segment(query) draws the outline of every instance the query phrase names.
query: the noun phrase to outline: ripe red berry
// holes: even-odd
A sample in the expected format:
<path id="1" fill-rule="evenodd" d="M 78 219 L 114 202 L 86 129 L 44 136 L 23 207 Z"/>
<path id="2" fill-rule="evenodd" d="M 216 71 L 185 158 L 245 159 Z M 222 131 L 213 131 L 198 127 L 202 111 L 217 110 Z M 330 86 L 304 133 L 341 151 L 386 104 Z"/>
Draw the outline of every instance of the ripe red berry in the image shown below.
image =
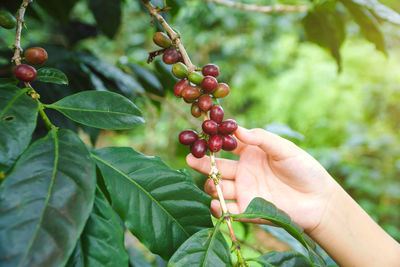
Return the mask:
<path id="1" fill-rule="evenodd" d="M 164 63 L 169 64 L 174 64 L 179 61 L 179 52 L 173 47 L 166 49 L 163 55 L 163 59 Z"/>
<path id="2" fill-rule="evenodd" d="M 204 92 L 212 94 L 210 93 L 213 93 L 215 91 L 218 85 L 218 82 L 216 78 L 212 76 L 205 76 L 201 83 L 201 87 L 204 91 Z"/>
<path id="3" fill-rule="evenodd" d="M 217 65 L 213 64 L 207 64 L 202 68 L 202 72 L 204 76 L 210 76 L 217 77 L 219 74 L 220 73 L 219 68 Z"/>
<path id="4" fill-rule="evenodd" d="M 182 131 L 179 135 L 179 142 L 184 145 L 191 145 L 196 141 L 198 140 L 198 136 L 197 132 L 196 132 L 192 130 L 184 130 L 186 131 Z"/>
<path id="5" fill-rule="evenodd" d="M 236 121 L 231 119 L 227 119 L 229 120 L 222 121 L 219 126 L 218 128 L 218 132 L 222 135 L 227 135 L 231 134 L 236 130 L 238 126 Z"/>
<path id="6" fill-rule="evenodd" d="M 21 64 L 17 66 L 16 66 L 14 70 L 14 74 L 18 80 L 25 82 L 30 82 L 34 80 L 35 80 L 37 73 L 35 68 L 29 65 Z"/>
<path id="7" fill-rule="evenodd" d="M 197 118 L 201 116 L 202 114 L 202 112 L 200 108 L 199 107 L 197 102 L 196 102 L 192 104 L 191 109 L 191 114 L 195 117 Z"/>
<path id="8" fill-rule="evenodd" d="M 187 80 L 181 80 L 179 81 L 178 81 L 174 87 L 174 92 L 175 96 L 180 97 L 182 97 L 182 93 L 185 88 L 189 86 L 190 86 L 190 82 Z"/>
<path id="9" fill-rule="evenodd" d="M 237 142 L 235 138 L 231 135 L 226 135 L 228 136 L 222 136 L 222 149 L 226 151 L 230 151 L 234 150 L 237 146 Z"/>
<path id="10" fill-rule="evenodd" d="M 201 95 L 198 100 L 198 105 L 201 110 L 206 111 L 210 110 L 213 104 L 213 100 L 211 96 L 207 95 Z"/>
<path id="11" fill-rule="evenodd" d="M 199 139 L 193 143 L 190 148 L 191 153 L 197 158 L 201 158 L 206 154 L 207 150 L 207 141 L 203 139 Z"/>
<path id="12" fill-rule="evenodd" d="M 217 87 L 213 93 L 213 96 L 217 98 L 222 98 L 228 95 L 230 91 L 230 90 L 229 86 L 225 83 L 219 83 Z"/>
<path id="13" fill-rule="evenodd" d="M 224 115 L 224 111 L 222 107 L 217 105 L 216 106 L 212 106 L 210 112 L 210 118 L 216 122 L 219 123 L 221 123 L 223 119 Z"/>
<path id="14" fill-rule="evenodd" d="M 191 86 L 187 86 L 187 87 L 183 89 L 182 96 L 183 97 L 185 102 L 188 103 L 192 103 L 199 97 L 201 93 L 199 88 L 197 87 Z"/>
<path id="15" fill-rule="evenodd" d="M 209 136 L 213 136 L 217 134 L 218 132 L 218 125 L 215 121 L 211 120 L 205 120 L 202 124 L 202 128 L 205 133 L 211 135 Z"/>
<path id="16" fill-rule="evenodd" d="M 47 54 L 46 50 L 40 47 L 34 47 L 27 49 L 24 53 L 25 60 L 30 64 L 37 65 L 38 65 L 42 64 L 46 62 L 48 58 L 48 54 Z"/>
<path id="17" fill-rule="evenodd" d="M 209 150 L 215 153 L 219 151 L 222 147 L 223 143 L 223 141 L 221 137 L 217 135 L 211 137 L 208 142 L 208 146 Z"/>

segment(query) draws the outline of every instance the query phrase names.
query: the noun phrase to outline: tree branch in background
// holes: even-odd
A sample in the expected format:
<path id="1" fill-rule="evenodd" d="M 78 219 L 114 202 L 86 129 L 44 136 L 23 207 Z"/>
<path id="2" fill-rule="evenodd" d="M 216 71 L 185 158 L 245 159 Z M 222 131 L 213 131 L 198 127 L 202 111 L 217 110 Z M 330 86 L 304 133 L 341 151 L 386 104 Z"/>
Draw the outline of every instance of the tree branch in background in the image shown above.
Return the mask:
<path id="1" fill-rule="evenodd" d="M 280 4 L 269 6 L 265 6 L 253 4 L 246 4 L 235 2 L 223 0 L 204 0 L 202 1 L 213 3 L 220 5 L 228 6 L 234 8 L 241 9 L 246 11 L 257 12 L 267 14 L 277 12 L 303 12 L 307 11 L 308 7 L 306 6 L 288 5 Z"/>

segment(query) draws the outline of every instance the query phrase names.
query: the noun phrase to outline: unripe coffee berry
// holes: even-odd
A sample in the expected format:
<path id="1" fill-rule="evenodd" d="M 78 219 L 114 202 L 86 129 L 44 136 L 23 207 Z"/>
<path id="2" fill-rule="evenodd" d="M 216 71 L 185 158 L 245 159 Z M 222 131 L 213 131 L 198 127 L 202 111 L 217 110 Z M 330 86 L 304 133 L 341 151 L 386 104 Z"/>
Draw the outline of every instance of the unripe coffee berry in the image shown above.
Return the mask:
<path id="1" fill-rule="evenodd" d="M 189 81 L 197 85 L 200 85 L 204 77 L 201 73 L 197 72 L 192 72 L 190 73 L 189 73 L 188 77 Z"/>
<path id="2" fill-rule="evenodd" d="M 205 76 L 201 83 L 201 87 L 204 91 L 204 92 L 212 94 L 210 93 L 213 93 L 215 91 L 218 85 L 218 82 L 216 78 L 212 76 Z"/>
<path id="3" fill-rule="evenodd" d="M 198 100 L 198 104 L 199 108 L 203 111 L 207 111 L 210 110 L 213 104 L 213 100 L 211 96 L 207 95 L 201 95 Z"/>
<path id="4" fill-rule="evenodd" d="M 174 95 L 178 97 L 182 97 L 183 90 L 187 87 L 190 86 L 190 82 L 187 80 L 181 80 L 179 81 L 178 81 L 174 87 Z"/>
<path id="5" fill-rule="evenodd" d="M 213 136 L 217 134 L 218 132 L 218 125 L 215 121 L 211 120 L 205 120 L 202 124 L 202 128 L 205 133 L 211 135 L 209 136 Z"/>
<path id="6" fill-rule="evenodd" d="M 0 10 L 0 26 L 5 28 L 8 29 L 13 29 L 17 25 L 17 21 L 15 17 L 9 12 L 5 10 L 1 9 Z"/>
<path id="7" fill-rule="evenodd" d="M 237 123 L 235 120 L 229 119 L 228 120 L 222 121 L 219 126 L 218 129 L 218 133 L 220 133 L 222 135 L 229 135 L 233 133 L 238 127 Z"/>
<path id="8" fill-rule="evenodd" d="M 222 136 L 222 149 L 226 151 L 231 151 L 237 148 L 237 143 L 236 138 L 231 135 L 226 135 L 228 136 Z"/>
<path id="9" fill-rule="evenodd" d="M 179 135 L 179 142 L 184 145 L 191 145 L 196 141 L 198 140 L 198 136 L 197 132 L 196 132 L 192 130 L 184 130 L 186 131 L 182 131 Z"/>
<path id="10" fill-rule="evenodd" d="M 222 107 L 217 105 L 216 106 L 212 106 L 210 112 L 210 118 L 216 122 L 219 123 L 221 123 L 223 119 L 224 115 L 224 111 Z"/>
<path id="11" fill-rule="evenodd" d="M 35 80 L 37 73 L 35 68 L 31 66 L 23 64 L 19 64 L 21 65 L 16 66 L 14 70 L 14 74 L 17 79 L 24 82 L 30 82 L 34 80 Z"/>
<path id="12" fill-rule="evenodd" d="M 229 86 L 225 83 L 219 83 L 217 87 L 213 93 L 213 96 L 217 98 L 222 98 L 228 95 L 230 91 L 230 90 Z"/>
<path id="13" fill-rule="evenodd" d="M 221 137 L 217 135 L 215 135 L 210 138 L 208 142 L 208 146 L 209 150 L 215 153 L 219 151 L 222 147 L 223 143 L 223 141 Z"/>
<path id="14" fill-rule="evenodd" d="M 194 86 L 193 86 L 190 85 L 183 89 L 182 96 L 183 97 L 185 102 L 188 103 L 192 103 L 199 97 L 201 93 L 199 88 Z"/>
<path id="15" fill-rule="evenodd" d="M 48 58 L 48 54 L 47 54 L 46 50 L 40 47 L 34 47 L 27 49 L 24 53 L 25 60 L 30 64 L 37 65 L 38 65 L 42 64 L 46 62 Z"/>
<path id="16" fill-rule="evenodd" d="M 164 53 L 162 58 L 164 62 L 164 63 L 169 64 L 175 64 L 179 59 L 179 53 L 176 49 L 172 47 L 173 48 L 168 48 Z"/>
<path id="17" fill-rule="evenodd" d="M 201 116 L 202 114 L 202 112 L 200 108 L 199 107 L 197 102 L 196 102 L 192 104 L 191 109 L 191 114 L 195 117 L 197 118 Z"/>
<path id="18" fill-rule="evenodd" d="M 156 32 L 153 36 L 153 40 L 155 44 L 161 47 L 165 48 L 169 48 L 172 44 L 172 42 L 168 35 L 162 32 Z"/>
<path id="19" fill-rule="evenodd" d="M 199 139 L 193 143 L 190 148 L 190 150 L 193 156 L 194 156 L 197 158 L 201 158 L 206 154 L 207 150 L 207 141 L 203 139 Z"/>
<path id="20" fill-rule="evenodd" d="M 186 65 L 181 62 L 177 62 L 179 63 L 175 63 L 172 68 L 172 72 L 174 75 L 176 77 L 180 79 L 186 78 L 188 74 L 188 70 L 186 66 Z"/>
<path id="21" fill-rule="evenodd" d="M 219 68 L 217 65 L 213 64 L 207 64 L 202 68 L 202 72 L 204 76 L 210 76 L 217 77 L 219 74 L 220 73 Z"/>

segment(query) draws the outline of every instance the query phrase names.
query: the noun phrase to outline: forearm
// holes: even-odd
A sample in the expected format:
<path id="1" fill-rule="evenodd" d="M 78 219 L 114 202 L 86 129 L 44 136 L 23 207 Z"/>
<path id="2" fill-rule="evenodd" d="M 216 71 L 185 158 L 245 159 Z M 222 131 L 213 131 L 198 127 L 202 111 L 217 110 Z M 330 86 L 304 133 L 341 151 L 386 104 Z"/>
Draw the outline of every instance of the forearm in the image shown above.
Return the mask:
<path id="1" fill-rule="evenodd" d="M 322 220 L 320 224 L 310 233 L 311 237 L 317 241 L 340 266 L 380 266 L 391 267 L 400 266 L 400 245 L 392 238 L 378 225 L 371 218 L 338 184 L 337 189 L 333 195 L 328 205 Z"/>

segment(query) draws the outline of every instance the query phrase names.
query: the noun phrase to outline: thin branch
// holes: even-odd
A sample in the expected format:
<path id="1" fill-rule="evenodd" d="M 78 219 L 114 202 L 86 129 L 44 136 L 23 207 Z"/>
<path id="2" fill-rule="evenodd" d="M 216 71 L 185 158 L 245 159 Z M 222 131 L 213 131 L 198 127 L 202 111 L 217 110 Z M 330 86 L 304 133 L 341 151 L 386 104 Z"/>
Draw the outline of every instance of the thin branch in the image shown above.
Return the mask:
<path id="1" fill-rule="evenodd" d="M 254 245 L 249 243 L 242 239 L 238 239 L 238 240 L 240 243 L 242 245 L 252 249 L 253 250 L 259 252 L 260 254 L 264 254 L 265 252 L 259 248 Z M 229 232 L 228 232 L 221 230 L 221 232 L 227 235 L 229 235 Z"/>
<path id="2" fill-rule="evenodd" d="M 29 4 L 33 2 L 33 0 L 23 0 L 23 1 L 18 11 L 17 20 L 17 24 L 15 42 L 13 46 L 14 46 L 14 57 L 13 55 L 12 60 L 16 65 L 20 65 L 21 63 L 21 54 L 23 50 L 21 47 L 21 35 L 22 29 L 24 22 L 24 17 L 26 9 L 27 8 Z"/>
<path id="3" fill-rule="evenodd" d="M 265 6 L 253 4 L 246 4 L 235 2 L 223 0 L 203 0 L 203 1 L 231 7 L 234 8 L 241 9 L 246 11 L 257 12 L 267 14 L 277 12 L 303 12 L 307 11 L 308 7 L 306 6 L 289 5 L 279 4 L 274 5 L 270 6 Z"/>

